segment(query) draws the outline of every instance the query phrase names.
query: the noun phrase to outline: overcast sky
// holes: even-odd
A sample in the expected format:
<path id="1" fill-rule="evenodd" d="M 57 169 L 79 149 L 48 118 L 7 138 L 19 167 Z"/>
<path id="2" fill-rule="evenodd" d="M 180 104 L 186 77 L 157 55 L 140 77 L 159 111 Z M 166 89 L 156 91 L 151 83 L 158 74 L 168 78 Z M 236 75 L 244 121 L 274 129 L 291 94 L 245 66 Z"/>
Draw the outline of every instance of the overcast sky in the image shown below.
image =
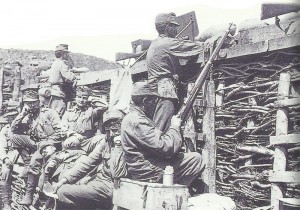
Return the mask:
<path id="1" fill-rule="evenodd" d="M 269 2 L 271 1 L 255 0 L 156 0 L 147 1 L 139 0 L 30 0 L 1 0 L 0 13 L 0 48 L 17 48 L 30 49 L 53 50 L 58 43 L 66 43 L 70 45 L 69 49 L 73 52 L 92 55 L 109 60 L 114 61 L 116 52 L 131 52 L 131 41 L 138 39 L 154 39 L 157 35 L 154 25 L 155 16 L 159 13 L 164 12 L 174 12 L 179 15 L 192 11 L 196 12 L 197 21 L 200 33 L 210 26 L 220 24 L 225 24 L 232 22 L 238 24 L 244 20 L 249 19 L 260 19 L 261 2 Z M 297 0 L 278 0 L 282 2 L 297 2 Z"/>

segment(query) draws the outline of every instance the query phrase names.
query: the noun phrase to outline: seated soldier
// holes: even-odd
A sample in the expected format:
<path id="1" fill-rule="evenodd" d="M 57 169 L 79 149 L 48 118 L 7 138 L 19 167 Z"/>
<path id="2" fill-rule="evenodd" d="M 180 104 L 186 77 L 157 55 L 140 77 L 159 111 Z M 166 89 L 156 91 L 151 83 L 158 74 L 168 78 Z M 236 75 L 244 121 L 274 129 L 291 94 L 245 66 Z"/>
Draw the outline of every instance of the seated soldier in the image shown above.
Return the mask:
<path id="1" fill-rule="evenodd" d="M 94 149 L 89 155 L 83 155 L 78 159 L 76 161 L 74 167 L 65 172 L 59 182 L 53 185 L 54 188 L 58 195 L 57 210 L 65 209 L 94 209 L 98 206 L 103 208 L 106 204 L 105 210 L 111 208 L 112 202 L 113 184 L 115 180 L 122 177 L 126 177 L 127 173 L 125 161 L 123 159 L 120 135 L 120 129 L 121 121 L 124 116 L 122 112 L 115 110 L 111 111 L 105 111 L 103 118 L 103 125 L 106 131 L 105 138 Z M 86 175 L 97 166 L 99 166 L 96 176 L 85 184 L 76 185 L 75 183 Z"/>
<path id="2" fill-rule="evenodd" d="M 65 148 L 82 148 L 85 152 L 90 153 L 100 141 L 99 135 L 95 136 L 97 129 L 94 122 L 98 122 L 101 118 L 103 113 L 107 108 L 108 106 L 107 102 L 95 97 L 91 97 L 91 88 L 84 86 L 79 86 L 76 90 L 76 96 L 75 100 L 76 104 L 71 110 L 66 111 L 62 118 L 62 125 L 68 133 L 71 132 L 71 134 L 75 132 L 81 135 L 67 135 L 69 137 L 64 141 L 63 146 Z"/>
<path id="3" fill-rule="evenodd" d="M 13 164 L 18 158 L 18 152 L 12 148 L 9 139 L 10 128 L 10 124 L 14 117 L 17 112 L 11 112 L 4 115 L 0 117 L 0 122 L 1 126 L 3 125 L 0 132 L 0 184 L 2 196 L 3 210 L 10 210 L 11 194 L 11 182 L 12 182 L 11 178 Z"/>
<path id="4" fill-rule="evenodd" d="M 83 150 L 67 150 L 57 151 L 56 145 L 55 142 L 50 140 L 51 141 L 46 141 L 42 142 L 39 146 L 39 151 L 42 156 L 43 156 L 44 160 L 43 162 L 45 163 L 43 166 L 38 186 L 39 190 L 43 190 L 43 185 L 45 181 L 50 181 L 50 182 L 54 181 L 58 181 L 60 176 L 66 171 L 74 166 L 74 163 L 81 155 L 86 154 Z"/>
<path id="5" fill-rule="evenodd" d="M 36 187 L 38 183 L 38 179 L 42 165 L 43 158 L 37 149 L 38 145 L 43 141 L 53 140 L 58 144 L 60 144 L 62 140 L 62 133 L 60 120 L 59 116 L 57 112 L 51 109 L 40 107 L 39 96 L 37 92 L 31 89 L 25 91 L 23 95 L 23 106 L 22 110 L 14 120 L 11 125 L 11 131 L 10 140 L 13 146 L 17 148 L 28 149 L 32 155 L 31 157 L 28 155 L 24 155 L 21 153 L 23 160 L 28 169 L 27 174 L 27 183 L 25 197 L 18 203 L 24 205 L 30 205 L 32 202 L 34 192 Z"/>
<path id="6" fill-rule="evenodd" d="M 131 177 L 135 180 L 153 182 L 162 182 L 162 177 L 166 166 L 171 165 L 174 169 L 174 182 L 179 184 L 190 185 L 193 180 L 199 176 L 204 167 L 201 156 L 198 152 L 183 153 L 179 153 L 182 143 L 182 139 L 180 132 L 181 119 L 177 116 L 173 116 L 171 120 L 171 124 L 168 130 L 164 133 L 158 129 L 152 119 L 158 100 L 158 95 L 156 90 L 150 87 L 148 83 L 143 81 L 144 82 L 137 82 L 133 85 L 132 96 L 132 100 L 133 104 L 129 112 L 123 119 L 121 127 L 121 136 L 124 153 L 124 157 L 128 167 L 128 171 Z"/>

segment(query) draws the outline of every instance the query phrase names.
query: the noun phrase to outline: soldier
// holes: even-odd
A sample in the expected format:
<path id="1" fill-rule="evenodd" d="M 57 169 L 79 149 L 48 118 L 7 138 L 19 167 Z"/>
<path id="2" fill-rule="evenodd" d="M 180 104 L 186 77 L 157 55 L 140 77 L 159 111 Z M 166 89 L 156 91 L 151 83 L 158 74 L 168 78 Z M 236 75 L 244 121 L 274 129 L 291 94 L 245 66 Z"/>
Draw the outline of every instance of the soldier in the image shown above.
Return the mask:
<path id="1" fill-rule="evenodd" d="M 204 168 L 200 154 L 196 152 L 184 153 L 179 153 L 182 142 L 180 131 L 181 119 L 177 116 L 172 117 L 169 129 L 164 133 L 158 129 L 152 119 L 158 100 L 157 90 L 151 88 L 147 82 L 143 81 L 141 82 L 137 82 L 133 85 L 132 96 L 131 96 L 133 104 L 129 112 L 123 119 L 121 127 L 121 136 L 124 153 L 124 157 L 128 167 L 128 172 L 134 180 L 157 182 L 161 182 L 164 169 L 167 165 L 171 165 L 174 169 L 174 181 L 179 184 L 190 185 L 193 180 L 197 177 Z"/>
<path id="2" fill-rule="evenodd" d="M 69 65 L 71 60 L 68 49 L 68 45 L 63 44 L 56 46 L 55 53 L 56 58 L 57 58 L 53 63 L 48 73 L 49 77 L 48 82 L 50 83 L 51 87 L 51 96 L 50 107 L 58 112 L 60 117 L 63 115 L 66 109 L 66 104 L 65 100 L 66 96 L 66 93 L 63 88 L 67 83 L 76 85 L 75 84 L 76 79 L 76 75 L 70 71 Z"/>
<path id="3" fill-rule="evenodd" d="M 103 125 L 106 131 L 106 135 L 102 135 L 102 140 L 88 156 L 84 155 L 80 156 L 78 160 L 76 160 L 74 167 L 65 172 L 61 180 L 53 186 L 55 191 L 57 191 L 58 199 L 57 208 L 58 210 L 63 209 L 92 209 L 96 207 L 108 205 L 103 209 L 107 209 L 111 206 L 114 180 L 118 179 L 127 175 L 126 165 L 122 155 L 123 153 L 120 137 L 120 131 L 121 121 L 125 114 L 117 110 L 113 110 L 111 111 L 105 111 L 103 119 Z M 74 184 L 79 180 L 95 168 L 99 166 L 96 177 L 92 179 L 85 184 Z"/>
<path id="4" fill-rule="evenodd" d="M 85 152 L 89 153 L 94 149 L 95 145 L 99 143 L 99 135 L 95 136 L 97 129 L 95 123 L 101 120 L 104 111 L 106 110 L 108 106 L 107 102 L 96 97 L 91 97 L 92 91 L 89 87 L 85 86 L 78 86 L 76 89 L 76 96 L 75 100 L 76 104 L 72 109 L 66 111 L 62 118 L 62 125 L 67 131 L 68 138 L 63 142 L 63 148 L 82 148 Z M 71 131 L 70 135 L 68 131 Z M 78 134 L 74 134 L 75 131 Z"/>
<path id="5" fill-rule="evenodd" d="M 170 124 L 170 121 L 175 112 L 175 108 L 178 102 L 177 89 L 178 79 L 178 75 L 180 68 L 179 58 L 188 58 L 199 54 L 201 50 L 200 46 L 190 41 L 184 40 L 180 40 L 174 37 L 177 35 L 177 28 L 179 25 L 175 18 L 177 16 L 173 13 L 164 13 L 156 16 L 155 23 L 156 29 L 159 34 L 158 38 L 152 41 L 147 53 L 147 57 L 148 79 L 151 84 L 158 87 L 158 93 L 160 98 L 154 115 L 154 122 L 161 131 L 165 132 L 168 128 Z"/>
<path id="6" fill-rule="evenodd" d="M 0 179 L 2 196 L 3 208 L 3 210 L 10 210 L 11 192 L 11 176 L 13 164 L 17 159 L 18 155 L 18 152 L 12 148 L 9 140 L 10 128 L 10 124 L 17 112 L 6 113 L 5 115 L 0 117 L 0 123 L 4 125 L 1 129 L 0 134 L 0 164 L 2 165 L 1 170 L 1 175 Z"/>
<path id="7" fill-rule="evenodd" d="M 24 161 L 27 166 L 27 183 L 25 196 L 23 198 L 19 203 L 23 205 L 31 205 L 34 191 L 37 185 L 39 174 L 42 166 L 42 162 L 43 158 L 37 150 L 40 141 L 54 140 L 58 145 L 62 139 L 61 125 L 59 116 L 57 112 L 51 109 L 47 108 L 40 107 L 39 96 L 36 90 L 30 90 L 26 90 L 23 94 L 23 107 L 21 111 L 17 117 L 13 120 L 11 127 L 11 132 L 10 139 L 14 147 L 21 148 L 29 150 L 31 155 L 33 153 L 32 157 L 21 154 Z"/>

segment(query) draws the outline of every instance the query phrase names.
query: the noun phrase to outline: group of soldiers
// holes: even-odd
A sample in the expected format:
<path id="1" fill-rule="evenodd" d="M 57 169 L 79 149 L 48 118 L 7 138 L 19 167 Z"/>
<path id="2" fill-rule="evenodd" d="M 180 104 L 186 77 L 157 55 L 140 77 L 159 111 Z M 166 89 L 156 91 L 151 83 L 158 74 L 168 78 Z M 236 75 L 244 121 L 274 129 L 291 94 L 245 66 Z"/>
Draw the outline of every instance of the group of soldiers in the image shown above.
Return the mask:
<path id="1" fill-rule="evenodd" d="M 147 53 L 148 80 L 135 82 L 131 94 L 131 107 L 128 113 L 114 109 L 108 109 L 108 104 L 104 99 L 93 97 L 91 87 L 76 85 L 77 76 L 70 71 L 74 66 L 67 45 L 62 44 L 57 46 L 55 52 L 56 59 L 48 72 L 51 91 L 50 101 L 45 98 L 45 89 L 28 89 L 23 92 L 21 108 L 19 113 L 11 118 L 1 131 L 1 155 L 2 167 L 1 178 L 2 198 L 5 210 L 10 210 L 10 191 L 12 167 L 15 160 L 10 154 L 11 149 L 17 149 L 23 160 L 26 167 L 20 175 L 26 179 L 27 183 L 25 196 L 18 202 L 22 205 L 32 205 L 34 192 L 42 192 L 46 184 L 52 183 L 52 189 L 57 195 L 57 209 L 95 209 L 98 205 L 107 210 L 112 207 L 113 190 L 119 179 L 125 177 L 135 180 L 150 182 L 162 182 L 165 166 L 172 166 L 174 170 L 174 182 L 190 186 L 193 181 L 198 178 L 205 167 L 200 154 L 196 152 L 182 153 L 181 119 L 175 115 L 178 108 L 178 100 L 177 89 L 178 79 L 177 75 L 180 68 L 179 59 L 199 54 L 201 50 L 200 46 L 190 41 L 175 38 L 179 24 L 174 13 L 158 14 L 155 20 L 155 24 L 159 37 L 152 41 Z M 67 110 L 65 99 L 68 94 L 63 87 L 67 83 L 72 84 L 76 89 L 75 105 Z M 102 122 L 100 128 L 98 122 Z"/>

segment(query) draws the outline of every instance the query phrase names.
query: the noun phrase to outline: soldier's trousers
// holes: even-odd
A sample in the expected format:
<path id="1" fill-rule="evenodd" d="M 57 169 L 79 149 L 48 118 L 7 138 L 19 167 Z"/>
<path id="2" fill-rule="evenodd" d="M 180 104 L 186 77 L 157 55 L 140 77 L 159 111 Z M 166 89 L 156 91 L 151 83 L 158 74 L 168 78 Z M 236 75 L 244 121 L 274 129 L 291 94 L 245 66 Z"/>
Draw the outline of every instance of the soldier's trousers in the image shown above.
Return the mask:
<path id="1" fill-rule="evenodd" d="M 193 180 L 200 176 L 204 168 L 204 164 L 201 155 L 197 152 L 191 152 L 189 153 L 180 153 L 176 155 L 169 159 L 164 159 L 157 161 L 150 161 L 150 165 L 148 167 L 144 167 L 143 169 L 139 168 L 135 169 L 136 168 L 128 168 L 131 175 L 134 180 L 144 181 L 149 182 L 149 181 L 158 182 L 162 182 L 163 175 L 164 173 L 164 169 L 169 165 L 173 167 L 174 171 L 174 183 L 185 185 L 189 186 Z"/>
<path id="2" fill-rule="evenodd" d="M 58 198 L 57 210 L 76 209 L 94 209 L 97 207 L 102 207 L 104 210 L 103 206 L 110 206 L 112 202 L 113 184 L 110 180 L 105 180 L 97 178 L 85 184 L 78 185 L 74 184 L 66 184 L 60 187 L 57 192 Z"/>
<path id="3" fill-rule="evenodd" d="M 87 138 L 81 139 L 76 136 L 72 136 L 63 141 L 63 145 L 62 143 L 64 149 L 81 149 L 85 151 L 88 155 L 100 142 L 105 141 L 105 137 L 102 135 L 96 135 L 91 138 Z"/>
<path id="4" fill-rule="evenodd" d="M 24 163 L 28 166 L 28 172 L 36 175 L 39 174 L 40 171 L 42 166 L 43 161 L 43 157 L 42 156 L 37 149 L 37 145 L 33 140 L 32 141 L 28 135 L 11 134 L 10 139 L 13 145 L 13 147 L 22 149 L 23 147 L 24 151 L 21 151 L 21 154 L 20 154 L 23 159 Z M 25 149 L 29 149 L 29 153 L 26 153 Z M 30 158 L 30 153 L 32 154 L 33 152 L 33 154 Z"/>
<path id="5" fill-rule="evenodd" d="M 154 115 L 153 120 L 157 128 L 163 132 L 164 133 L 167 131 L 170 125 L 171 119 L 174 114 L 175 110 L 175 105 L 174 99 L 160 98 L 160 99 L 156 107 L 156 109 Z"/>
<path id="6" fill-rule="evenodd" d="M 54 110 L 59 114 L 59 115 L 61 119 L 66 110 L 66 102 L 65 104 L 64 99 L 56 96 L 51 96 L 51 98 L 49 108 L 53 109 Z"/>

